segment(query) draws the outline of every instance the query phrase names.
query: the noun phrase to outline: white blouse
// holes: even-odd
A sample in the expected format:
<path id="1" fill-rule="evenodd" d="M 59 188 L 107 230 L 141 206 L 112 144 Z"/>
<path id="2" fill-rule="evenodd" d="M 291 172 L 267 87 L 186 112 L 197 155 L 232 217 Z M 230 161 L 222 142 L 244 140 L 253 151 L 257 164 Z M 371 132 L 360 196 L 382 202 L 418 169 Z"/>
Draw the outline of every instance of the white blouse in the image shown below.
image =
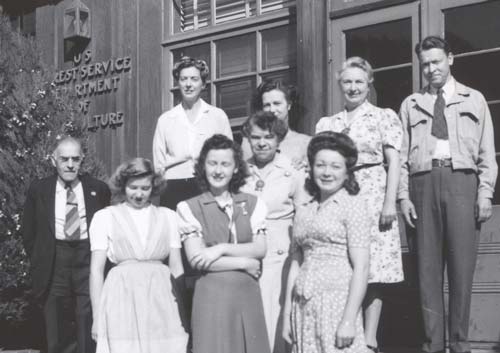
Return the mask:
<path id="1" fill-rule="evenodd" d="M 89 233 L 91 251 L 98 250 L 106 250 L 108 258 L 113 262 L 116 262 L 113 249 L 113 240 L 111 236 L 113 223 L 111 211 L 107 208 L 104 208 L 95 213 L 90 226 Z M 129 206 L 125 204 L 135 226 L 139 233 L 139 238 L 143 247 L 145 247 L 150 224 L 151 212 L 153 206 L 149 205 L 141 209 L 136 209 Z M 178 226 L 178 217 L 174 211 L 164 207 L 160 207 L 162 217 L 166 217 L 168 226 L 168 233 L 170 237 L 170 248 L 181 248 L 181 244 Z"/>

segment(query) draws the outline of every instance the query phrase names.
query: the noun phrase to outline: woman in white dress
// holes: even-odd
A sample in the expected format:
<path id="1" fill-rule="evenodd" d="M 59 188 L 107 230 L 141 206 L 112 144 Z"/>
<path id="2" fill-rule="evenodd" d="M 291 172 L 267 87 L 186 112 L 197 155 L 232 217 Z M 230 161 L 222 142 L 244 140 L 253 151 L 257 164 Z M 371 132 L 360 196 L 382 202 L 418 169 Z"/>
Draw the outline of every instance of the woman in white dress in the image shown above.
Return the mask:
<path id="1" fill-rule="evenodd" d="M 117 352 L 152 353 L 160 352 L 185 353 L 188 337 L 182 325 L 172 278 L 178 278 L 184 273 L 180 253 L 181 246 L 176 214 L 167 208 L 153 206 L 150 201 L 151 196 L 158 193 L 161 183 L 161 177 L 155 174 L 151 161 L 141 158 L 136 158 L 120 165 L 110 181 L 115 197 L 125 200 L 96 213 L 90 227 L 91 258 L 90 291 L 94 322 L 92 329 L 93 338 L 97 341 L 97 353 Z M 106 258 L 117 265 L 111 269 L 104 282 L 104 271 Z M 168 257 L 168 267 L 162 262 Z"/>

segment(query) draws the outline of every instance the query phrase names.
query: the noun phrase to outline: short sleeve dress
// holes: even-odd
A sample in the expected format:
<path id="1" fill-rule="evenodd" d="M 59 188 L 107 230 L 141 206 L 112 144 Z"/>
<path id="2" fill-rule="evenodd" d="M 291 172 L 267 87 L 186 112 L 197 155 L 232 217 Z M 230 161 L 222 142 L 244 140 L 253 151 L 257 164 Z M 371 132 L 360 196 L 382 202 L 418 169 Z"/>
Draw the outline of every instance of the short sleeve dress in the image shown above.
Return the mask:
<path id="1" fill-rule="evenodd" d="M 260 289 L 258 281 L 244 271 L 235 270 L 218 272 L 202 272 L 195 283 L 191 321 L 192 327 L 193 353 L 270 353 Z M 219 205 L 210 192 L 206 192 L 201 195 L 179 203 L 177 211 L 186 228 L 202 237 L 207 247 L 222 243 L 249 243 L 261 229 L 265 229 L 265 219 L 267 212 L 265 203 L 254 196 L 244 193 L 232 194 L 232 203 L 224 206 Z"/>
<path id="2" fill-rule="evenodd" d="M 292 292 L 292 311 L 291 315 L 292 331 L 295 338 L 294 353 L 369 353 L 365 343 L 361 310 L 355 321 L 356 333 L 352 346 L 339 350 L 335 345 L 336 332 L 344 311 L 348 296 L 353 270 L 349 261 L 348 248 L 369 248 L 369 219 L 366 212 L 366 205 L 362 197 L 349 195 L 345 189 L 341 189 L 337 193 L 320 205 L 316 200 L 298 209 L 294 224 L 293 250 L 302 252 L 303 258 Z"/>
<path id="3" fill-rule="evenodd" d="M 176 213 L 166 208 L 151 205 L 139 210 L 123 204 L 108 207 L 99 211 L 94 215 L 89 232 L 92 251 L 105 250 L 109 259 L 117 265 L 108 273 L 102 289 L 97 320 L 98 328 L 97 353 L 106 353 L 111 352 L 162 353 L 166 351 L 174 353 L 185 353 L 188 337 L 181 323 L 178 304 L 171 282 L 170 269 L 162 262 L 169 254 L 171 248 L 181 248 Z"/>
<path id="4" fill-rule="evenodd" d="M 347 134 L 355 143 L 358 149 L 358 158 L 357 165 L 361 168 L 354 174 L 360 186 L 360 193 L 366 201 L 371 218 L 370 270 L 369 283 L 393 283 L 400 282 L 404 279 L 402 263 L 400 234 L 397 220 L 393 222 L 391 228 L 382 232 L 379 228 L 379 221 L 383 206 L 385 196 L 387 176 L 384 166 L 384 146 L 390 146 L 399 152 L 401 147 L 403 135 L 402 125 L 396 113 L 390 109 L 379 108 L 366 101 L 354 117 L 348 122 L 345 110 L 333 116 L 321 118 L 316 126 L 316 133 L 327 131 L 342 132 Z"/>

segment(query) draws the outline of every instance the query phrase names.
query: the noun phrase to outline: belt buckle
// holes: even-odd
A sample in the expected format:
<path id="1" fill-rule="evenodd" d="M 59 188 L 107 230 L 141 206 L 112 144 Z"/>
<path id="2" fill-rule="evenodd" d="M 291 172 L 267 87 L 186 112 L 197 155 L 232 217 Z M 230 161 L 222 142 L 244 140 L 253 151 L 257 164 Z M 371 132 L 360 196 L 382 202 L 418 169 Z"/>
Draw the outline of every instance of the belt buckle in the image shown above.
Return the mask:
<path id="1" fill-rule="evenodd" d="M 441 168 L 446 167 L 450 165 L 450 161 L 447 159 L 433 159 L 432 163 L 434 167 Z"/>

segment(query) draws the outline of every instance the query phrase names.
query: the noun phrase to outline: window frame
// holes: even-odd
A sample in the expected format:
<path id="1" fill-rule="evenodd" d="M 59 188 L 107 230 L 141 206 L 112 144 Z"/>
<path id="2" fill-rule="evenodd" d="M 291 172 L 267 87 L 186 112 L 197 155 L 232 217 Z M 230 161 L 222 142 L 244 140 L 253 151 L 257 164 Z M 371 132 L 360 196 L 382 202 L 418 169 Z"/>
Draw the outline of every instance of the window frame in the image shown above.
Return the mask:
<path id="1" fill-rule="evenodd" d="M 328 32 L 328 41 L 333 44 L 330 48 L 331 52 L 329 56 L 332 60 L 329 66 L 328 77 L 331 78 L 328 87 L 328 96 L 333 98 L 328 103 L 328 108 L 330 112 L 337 112 L 343 110 L 341 94 L 337 88 L 337 83 L 334 78 L 336 73 L 341 67 L 346 58 L 346 40 L 345 32 L 362 27 L 375 25 L 402 19 L 411 19 L 412 37 L 412 49 L 419 39 L 419 33 L 418 29 L 420 25 L 419 10 L 419 3 L 415 2 L 377 10 L 366 13 L 360 13 L 348 17 L 337 19 L 331 22 L 331 26 Z M 412 50 L 411 59 L 411 63 L 407 63 L 384 67 L 380 69 L 373 69 L 374 73 L 386 70 L 409 66 L 412 65 L 412 76 L 413 80 L 412 87 L 414 92 L 420 88 L 421 82 L 420 71 L 416 54 Z M 340 35 L 334 35 L 334 33 L 340 33 Z"/>
<path id="2" fill-rule="evenodd" d="M 166 15 L 166 21 L 164 21 L 163 34 L 163 46 L 172 45 L 178 42 L 182 42 L 196 39 L 202 36 L 211 36 L 228 31 L 237 30 L 240 28 L 259 25 L 285 18 L 295 17 L 295 7 L 296 5 L 284 7 L 283 9 L 277 10 L 262 14 L 260 11 L 261 7 L 261 0 L 256 0 L 257 5 L 256 14 L 257 15 L 246 18 L 213 25 L 185 32 L 174 33 L 174 15 L 173 2 L 179 0 L 165 0 L 165 7 L 163 11 Z M 213 11 L 210 16 L 214 17 Z M 216 0 L 211 0 L 213 4 Z"/>
<path id="3" fill-rule="evenodd" d="M 263 15 L 259 18 L 252 18 L 247 20 L 215 26 L 209 30 L 205 28 L 191 32 L 177 35 L 169 40 L 164 41 L 163 46 L 162 85 L 163 89 L 162 100 L 162 107 L 164 111 L 174 106 L 174 99 L 175 83 L 171 74 L 174 64 L 173 51 L 185 47 L 209 43 L 210 53 L 210 74 L 207 80 L 207 86 L 210 85 L 210 100 L 209 104 L 215 105 L 217 98 L 217 89 L 216 85 L 221 82 L 227 82 L 232 80 L 253 77 L 257 86 L 262 82 L 262 75 L 271 74 L 277 72 L 281 72 L 296 69 L 296 66 L 286 65 L 263 70 L 262 57 L 262 32 L 267 30 L 284 26 L 294 25 L 296 30 L 296 23 L 295 16 L 289 11 L 280 11 L 270 14 L 273 16 Z M 253 33 L 255 34 L 256 48 L 256 66 L 255 71 L 241 74 L 217 78 L 216 75 L 216 41 Z M 231 126 L 234 128 L 241 126 L 247 117 L 239 117 L 230 119 Z M 225 26 L 231 24 L 230 29 L 221 29 Z M 242 26 L 241 22 L 246 22 Z"/>
<path id="4" fill-rule="evenodd" d="M 429 1 L 428 4 L 428 10 L 429 22 L 434 26 L 429 26 L 431 30 L 435 31 L 445 38 L 445 31 L 446 27 L 445 18 L 445 11 L 455 8 L 482 4 L 490 2 L 492 0 L 447 0 L 446 2 L 442 1 L 437 2 Z M 500 52 L 500 45 L 499 47 L 472 51 L 453 55 L 455 59 L 469 56 L 473 56 L 492 53 L 496 53 Z M 493 106 L 500 106 L 500 99 L 496 99 L 492 100 L 487 100 L 488 107 Z M 499 144 L 495 140 L 496 154 L 497 164 L 500 159 L 500 151 Z M 500 195 L 494 195 L 492 201 L 494 206 L 500 206 L 500 204 L 495 202 L 500 198 Z M 498 179 L 495 189 L 495 193 L 500 192 L 500 187 Z M 493 124 L 495 121 L 495 116 L 492 117 Z M 500 121 L 500 117 L 496 119 Z"/>

